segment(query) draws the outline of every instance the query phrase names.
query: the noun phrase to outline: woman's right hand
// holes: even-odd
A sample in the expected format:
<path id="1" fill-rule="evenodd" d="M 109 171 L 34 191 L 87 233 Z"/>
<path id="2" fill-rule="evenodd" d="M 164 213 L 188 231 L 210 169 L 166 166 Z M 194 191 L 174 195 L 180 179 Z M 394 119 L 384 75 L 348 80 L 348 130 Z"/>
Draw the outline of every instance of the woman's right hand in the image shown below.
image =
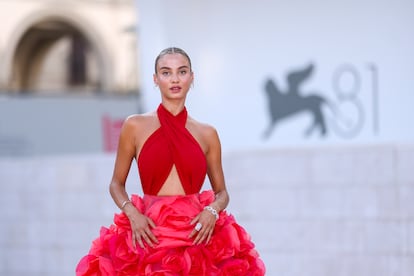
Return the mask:
<path id="1" fill-rule="evenodd" d="M 154 243 L 158 243 L 157 239 L 151 230 L 151 228 L 155 228 L 156 226 L 152 219 L 140 213 L 131 203 L 124 207 L 124 211 L 128 217 L 131 225 L 132 235 L 132 243 L 135 249 L 136 248 L 136 241 L 142 249 L 144 247 L 143 239 L 149 246 L 154 247 Z"/>

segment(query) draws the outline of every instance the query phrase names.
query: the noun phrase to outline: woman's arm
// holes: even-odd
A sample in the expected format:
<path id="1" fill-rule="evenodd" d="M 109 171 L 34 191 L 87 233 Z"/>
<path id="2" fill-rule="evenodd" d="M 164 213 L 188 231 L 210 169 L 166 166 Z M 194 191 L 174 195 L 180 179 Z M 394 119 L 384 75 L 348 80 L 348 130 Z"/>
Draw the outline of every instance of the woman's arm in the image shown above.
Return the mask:
<path id="1" fill-rule="evenodd" d="M 119 141 L 117 153 L 114 168 L 112 179 L 109 187 L 111 195 L 116 205 L 121 208 L 124 201 L 129 200 L 129 198 L 125 188 L 126 179 L 127 179 L 132 161 L 135 155 L 136 151 L 134 132 L 135 127 L 134 125 L 133 118 L 129 116 L 122 125 Z"/>
<path id="2" fill-rule="evenodd" d="M 216 130 L 212 129 L 209 133 L 208 137 L 209 147 L 206 156 L 207 161 L 208 169 L 207 173 L 213 190 L 215 192 L 216 198 L 214 202 L 209 205 L 219 212 L 223 210 L 228 206 L 229 200 L 229 196 L 225 184 L 224 175 L 222 165 L 221 148 L 221 144 Z"/>
<path id="3" fill-rule="evenodd" d="M 138 243 L 144 249 L 143 239 L 151 246 L 158 242 L 156 238 L 153 234 L 150 228 L 154 228 L 155 224 L 151 219 L 141 214 L 129 200 L 129 197 L 125 189 L 125 185 L 132 161 L 136 154 L 136 135 L 139 131 L 137 126 L 136 117 L 128 117 L 125 121 L 122 127 L 119 142 L 113 175 L 110 185 L 110 193 L 117 206 L 122 209 L 130 221 L 132 233 L 132 242 L 134 246 Z"/>
<path id="4" fill-rule="evenodd" d="M 206 154 L 207 166 L 208 166 L 207 173 L 213 190 L 215 194 L 215 199 L 209 206 L 213 208 L 217 213 L 225 209 L 229 202 L 229 196 L 225 184 L 221 158 L 221 144 L 216 130 L 209 126 L 206 131 L 205 136 L 208 145 Z M 194 242 L 195 244 L 199 244 L 204 241 L 208 243 L 213 233 L 217 218 L 211 210 L 204 210 L 192 220 L 191 224 L 200 223 L 202 227 L 198 230 L 194 229 L 190 235 L 190 238 L 196 235 Z"/>

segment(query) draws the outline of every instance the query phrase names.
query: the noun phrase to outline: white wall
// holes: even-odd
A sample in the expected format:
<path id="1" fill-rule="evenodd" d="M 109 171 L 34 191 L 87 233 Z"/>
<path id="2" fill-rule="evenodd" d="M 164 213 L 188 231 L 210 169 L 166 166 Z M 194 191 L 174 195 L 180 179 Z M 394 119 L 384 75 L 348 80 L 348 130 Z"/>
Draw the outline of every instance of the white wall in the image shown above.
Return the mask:
<path id="1" fill-rule="evenodd" d="M 338 148 L 290 149 L 235 153 L 227 156 L 225 162 L 228 183 L 232 197 L 232 210 L 250 231 L 267 265 L 269 275 L 300 276 L 344 276 L 391 275 L 406 276 L 414 274 L 413 217 L 414 175 L 410 167 L 413 162 L 414 146 L 391 146 L 384 145 L 365 147 L 357 146 Z"/>
<path id="2" fill-rule="evenodd" d="M 338 145 L 376 143 L 412 142 L 414 138 L 414 128 L 409 124 L 414 112 L 411 107 L 414 100 L 414 55 L 412 49 L 414 45 L 414 2 L 408 0 L 354 1 L 245 1 L 227 0 L 197 1 L 185 0 L 169 1 L 165 0 L 145 1 L 137 0 L 137 9 L 140 19 L 139 31 L 141 67 L 146 109 L 154 109 L 159 102 L 159 96 L 152 82 L 152 77 L 155 57 L 164 47 L 177 46 L 186 50 L 192 58 L 195 74 L 195 86 L 189 97 L 188 109 L 195 118 L 212 124 L 217 127 L 222 139 L 224 150 L 291 146 Z M 287 90 L 286 73 L 305 67 L 311 61 L 315 66 L 312 74 L 306 81 L 301 91 L 305 95 L 319 95 L 329 100 L 347 118 L 348 124 L 363 124 L 350 138 L 345 138 L 337 133 L 333 126 L 341 122 L 325 105 L 324 112 L 328 124 L 328 135 L 322 139 L 317 132 L 306 138 L 302 135 L 311 122 L 310 114 L 303 112 L 279 122 L 268 141 L 261 139 L 264 131 L 270 123 L 264 86 L 266 78 L 272 78 L 283 92 Z M 340 98 L 341 91 L 344 97 Z"/>

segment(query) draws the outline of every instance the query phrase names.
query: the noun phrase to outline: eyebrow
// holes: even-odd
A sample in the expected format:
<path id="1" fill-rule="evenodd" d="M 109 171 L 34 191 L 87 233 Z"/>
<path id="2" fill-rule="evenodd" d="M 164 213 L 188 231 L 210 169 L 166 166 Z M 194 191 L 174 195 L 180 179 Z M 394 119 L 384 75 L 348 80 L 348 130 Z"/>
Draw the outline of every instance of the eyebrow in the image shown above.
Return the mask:
<path id="1" fill-rule="evenodd" d="M 182 69 L 186 68 L 184 69 L 189 69 L 189 66 L 185 65 L 184 66 L 180 66 L 178 69 L 178 70 Z M 160 70 L 171 70 L 172 68 L 164 66 L 165 67 L 161 67 Z"/>

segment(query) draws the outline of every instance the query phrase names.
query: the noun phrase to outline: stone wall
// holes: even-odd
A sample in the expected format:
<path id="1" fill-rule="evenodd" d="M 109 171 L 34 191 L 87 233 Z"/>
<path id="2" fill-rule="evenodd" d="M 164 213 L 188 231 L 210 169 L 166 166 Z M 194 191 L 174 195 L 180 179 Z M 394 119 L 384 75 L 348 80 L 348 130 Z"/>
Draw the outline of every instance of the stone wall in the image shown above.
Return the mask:
<path id="1" fill-rule="evenodd" d="M 414 145 L 376 145 L 378 146 L 326 147 L 234 152 L 225 154 L 223 160 L 224 169 L 231 200 L 228 210 L 249 232 L 267 266 L 268 275 L 299 276 L 369 276 L 408 276 L 414 274 L 414 173 L 411 167 L 414 162 Z M 114 155 L 90 155 L 52 157 L 0 159 L 0 275 L 74 275 L 75 266 L 81 257 L 87 253 L 91 242 L 99 233 L 100 225 L 110 225 L 114 212 L 118 212 L 108 192 L 108 185 L 113 170 Z M 128 193 L 141 193 L 134 163 L 127 183 Z"/>

